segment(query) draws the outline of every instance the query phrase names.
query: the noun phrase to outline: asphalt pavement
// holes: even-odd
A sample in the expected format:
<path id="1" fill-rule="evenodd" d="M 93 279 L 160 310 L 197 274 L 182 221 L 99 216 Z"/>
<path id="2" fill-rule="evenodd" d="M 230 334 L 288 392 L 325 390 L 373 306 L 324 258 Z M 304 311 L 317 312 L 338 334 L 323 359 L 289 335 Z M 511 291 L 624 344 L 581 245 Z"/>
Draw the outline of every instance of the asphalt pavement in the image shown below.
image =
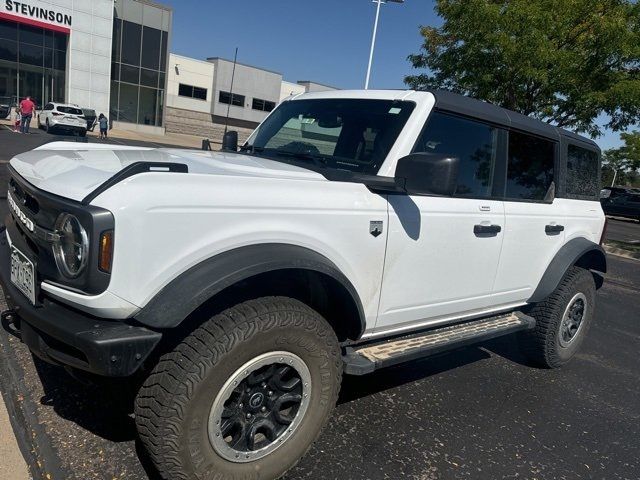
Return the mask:
<path id="1" fill-rule="evenodd" d="M 325 431 L 307 456 L 286 476 L 286 480 L 373 479 L 575 479 L 638 480 L 640 476 L 640 377 L 638 357 L 640 333 L 640 262 L 609 255 L 609 275 L 598 295 L 595 321 L 579 354 L 568 366 L 557 370 L 544 370 L 527 367 L 511 337 L 391 368 L 363 377 L 345 377 L 339 403 Z M 137 443 L 133 419 L 120 384 L 97 386 L 82 384 L 68 376 L 64 370 L 36 360 L 20 342 L 0 328 L 0 387 L 14 424 L 14 430 L 35 478 L 79 480 L 124 478 L 134 480 L 157 478 Z M 611 221 L 608 235 L 638 237 L 639 224 Z M 0 146 L 6 148 L 0 131 Z"/>

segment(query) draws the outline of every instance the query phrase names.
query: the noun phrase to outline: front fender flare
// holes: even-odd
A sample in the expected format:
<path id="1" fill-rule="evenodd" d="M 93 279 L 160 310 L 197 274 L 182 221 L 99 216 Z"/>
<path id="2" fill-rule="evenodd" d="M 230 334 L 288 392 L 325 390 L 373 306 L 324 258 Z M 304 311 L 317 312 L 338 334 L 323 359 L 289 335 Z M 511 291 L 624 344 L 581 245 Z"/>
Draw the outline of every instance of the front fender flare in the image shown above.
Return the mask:
<path id="1" fill-rule="evenodd" d="M 355 287 L 333 262 L 321 254 L 304 247 L 287 244 L 258 244 L 237 248 L 211 257 L 181 274 L 168 284 L 148 302 L 134 318 L 141 324 L 157 329 L 172 328 L 177 326 L 200 306 L 217 294 L 238 282 L 260 274 L 283 269 L 298 269 L 315 271 L 327 275 L 341 284 L 351 296 L 357 308 L 360 322 L 361 334 L 364 330 L 366 323 L 363 306 Z"/>
<path id="2" fill-rule="evenodd" d="M 562 247 L 557 253 L 547 268 L 544 274 L 532 296 L 529 298 L 528 303 L 536 303 L 544 300 L 557 288 L 568 269 L 572 266 L 577 264 L 582 267 L 600 272 L 604 274 L 607 270 L 606 255 L 602 247 L 584 238 L 580 237 L 571 240 Z"/>

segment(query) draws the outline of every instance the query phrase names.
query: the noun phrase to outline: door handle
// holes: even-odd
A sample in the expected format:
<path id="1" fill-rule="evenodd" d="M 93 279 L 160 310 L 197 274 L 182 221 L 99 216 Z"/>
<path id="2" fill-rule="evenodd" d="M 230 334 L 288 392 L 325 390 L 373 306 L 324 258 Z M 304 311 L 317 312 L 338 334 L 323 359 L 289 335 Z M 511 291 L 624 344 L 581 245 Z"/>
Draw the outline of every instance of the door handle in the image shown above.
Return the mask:
<path id="1" fill-rule="evenodd" d="M 474 225 L 474 234 L 477 236 L 494 236 L 501 232 L 502 228 L 500 225 L 480 225 Z"/>
<path id="2" fill-rule="evenodd" d="M 564 226 L 560 225 L 546 225 L 545 227 L 545 231 L 547 235 L 551 235 L 559 233 L 563 231 L 564 231 Z"/>

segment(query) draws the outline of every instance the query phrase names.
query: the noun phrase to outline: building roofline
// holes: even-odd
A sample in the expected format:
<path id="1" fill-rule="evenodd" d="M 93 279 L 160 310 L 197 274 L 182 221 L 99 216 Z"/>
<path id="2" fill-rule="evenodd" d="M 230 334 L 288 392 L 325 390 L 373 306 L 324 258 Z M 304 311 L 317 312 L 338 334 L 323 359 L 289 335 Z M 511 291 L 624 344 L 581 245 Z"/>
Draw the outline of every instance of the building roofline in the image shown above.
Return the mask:
<path id="1" fill-rule="evenodd" d="M 255 69 L 282 76 L 282 74 L 283 73 L 272 70 L 267 69 L 253 65 L 248 64 L 240 62 L 236 62 L 237 65 L 240 65 L 246 67 Z M 209 62 L 218 61 L 224 61 L 230 63 L 234 63 L 233 60 L 230 60 L 226 58 L 220 57 L 209 57 L 205 60 Z"/>
<path id="2" fill-rule="evenodd" d="M 305 83 L 308 83 L 317 85 L 337 90 L 340 90 L 340 88 L 335 86 L 322 83 L 311 80 L 299 80 L 295 82 L 301 85 Z"/>
<path id="3" fill-rule="evenodd" d="M 134 0 L 135 2 L 140 3 L 159 8 L 172 12 L 173 12 L 173 7 L 169 6 L 149 0 Z"/>
<path id="4" fill-rule="evenodd" d="M 175 53 L 169 51 L 169 55 L 190 61 L 204 64 L 208 65 L 212 68 L 214 68 L 214 65 L 206 60 L 202 60 L 193 58 L 188 56 Z"/>

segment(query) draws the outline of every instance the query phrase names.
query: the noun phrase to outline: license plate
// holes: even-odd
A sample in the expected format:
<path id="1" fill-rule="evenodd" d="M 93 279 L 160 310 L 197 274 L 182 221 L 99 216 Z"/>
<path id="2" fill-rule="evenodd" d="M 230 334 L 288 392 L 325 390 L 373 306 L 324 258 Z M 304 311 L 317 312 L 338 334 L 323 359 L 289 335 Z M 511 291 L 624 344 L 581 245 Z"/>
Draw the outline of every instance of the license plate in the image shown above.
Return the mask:
<path id="1" fill-rule="evenodd" d="M 36 304 L 35 297 L 35 268 L 33 263 L 23 254 L 19 250 L 12 246 L 11 251 L 11 282 L 30 300 L 32 304 Z"/>

